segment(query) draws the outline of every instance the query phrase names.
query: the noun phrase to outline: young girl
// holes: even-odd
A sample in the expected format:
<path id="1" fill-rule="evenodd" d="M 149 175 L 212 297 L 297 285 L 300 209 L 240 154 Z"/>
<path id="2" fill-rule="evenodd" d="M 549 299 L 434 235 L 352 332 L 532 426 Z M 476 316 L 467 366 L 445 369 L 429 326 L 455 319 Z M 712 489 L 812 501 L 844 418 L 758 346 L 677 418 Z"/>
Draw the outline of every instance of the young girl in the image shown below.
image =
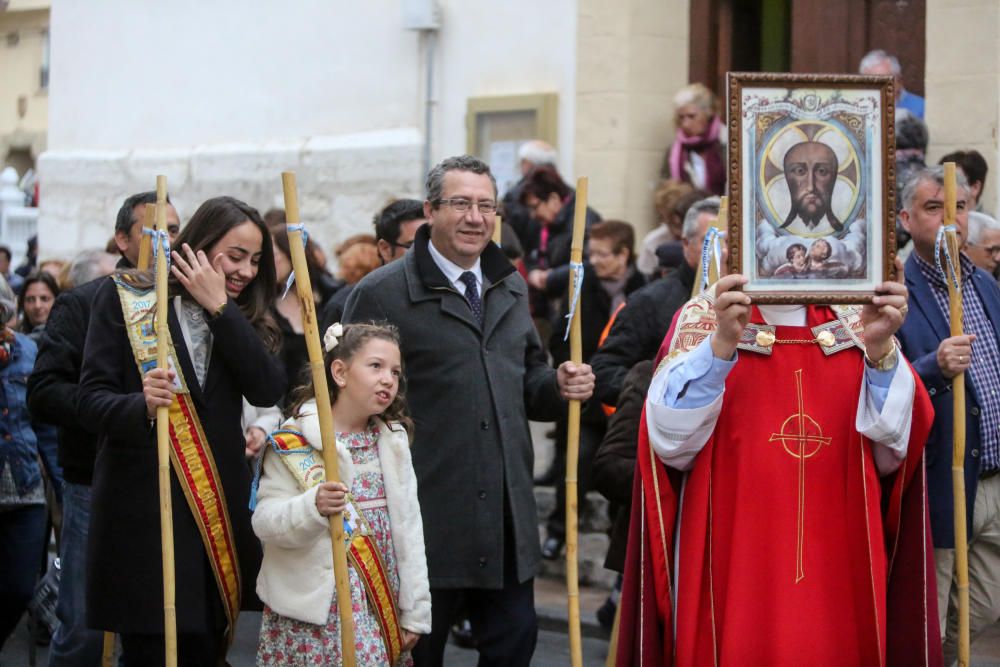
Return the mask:
<path id="1" fill-rule="evenodd" d="M 285 374 L 275 355 L 279 335 L 269 312 L 274 299 L 274 267 L 270 236 L 255 208 L 230 197 L 216 197 L 201 205 L 176 239 L 172 260 L 168 309 L 170 370 L 154 368 L 156 348 L 155 298 L 149 272 L 123 272 L 104 282 L 94 298 L 82 366 L 78 405 L 81 421 L 100 433 L 93 483 L 87 581 L 87 618 L 91 627 L 120 633 L 125 666 L 164 663 L 164 623 L 156 429 L 153 425 L 158 406 L 170 408 L 171 483 L 179 665 L 215 664 L 227 649 L 226 634 L 232 630 L 241 607 L 258 605 L 252 584 L 259 568 L 260 547 L 252 531 L 247 507 L 250 483 L 241 420 L 243 397 L 257 406 L 275 405 L 284 392 Z"/>
<path id="2" fill-rule="evenodd" d="M 264 558 L 256 589 L 265 604 L 257 665 L 341 665 L 340 628 L 336 600 L 328 517 L 344 513 L 350 575 L 357 665 L 412 665 L 408 650 L 431 629 L 431 605 L 415 474 L 411 462 L 404 397 L 400 391 L 401 367 L 398 333 L 394 326 L 333 324 L 324 337 L 326 374 L 337 437 L 337 455 L 342 483 L 323 482 L 320 428 L 312 386 L 301 387 L 293 402 L 292 417 L 271 438 L 263 456 L 252 526 L 264 545 Z"/>

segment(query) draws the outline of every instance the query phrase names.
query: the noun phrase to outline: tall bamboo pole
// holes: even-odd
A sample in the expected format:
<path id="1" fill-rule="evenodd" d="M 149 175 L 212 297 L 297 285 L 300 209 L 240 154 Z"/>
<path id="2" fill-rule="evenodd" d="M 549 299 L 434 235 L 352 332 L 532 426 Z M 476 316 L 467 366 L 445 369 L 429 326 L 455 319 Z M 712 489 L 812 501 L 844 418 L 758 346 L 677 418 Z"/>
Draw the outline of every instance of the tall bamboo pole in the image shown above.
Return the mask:
<path id="1" fill-rule="evenodd" d="M 580 400 L 570 400 L 568 410 L 567 445 L 565 488 L 566 574 L 568 598 L 568 627 L 572 667 L 582 667 L 582 644 L 580 620 L 578 562 L 578 469 L 581 404 Z M 588 197 L 588 177 L 580 177 L 577 182 L 571 252 L 571 262 L 577 265 L 582 264 L 584 235 Z M 580 309 L 577 304 L 570 325 L 570 360 L 575 364 L 582 364 L 582 342 Z M 576 274 L 582 269 L 574 267 L 571 278 L 569 300 L 573 300 L 574 284 L 583 277 Z"/>
<path id="2" fill-rule="evenodd" d="M 143 218 L 143 232 L 140 241 L 139 251 L 136 268 L 142 271 L 149 270 L 151 263 L 152 238 L 149 232 L 153 231 L 155 224 L 156 208 L 156 204 L 145 204 Z"/>
<path id="3" fill-rule="evenodd" d="M 170 478 L 169 407 L 158 407 L 156 416 L 162 556 L 165 648 L 166 667 L 177 667 L 177 636 L 176 619 L 174 546 Z M 166 343 L 169 335 L 168 322 L 167 265 L 166 249 L 161 246 L 156 254 L 156 280 L 157 368 L 168 369 L 168 349 Z M 158 175 L 156 179 L 157 200 L 155 209 L 157 230 L 166 232 L 166 176 Z"/>
<path id="4" fill-rule="evenodd" d="M 330 402 L 323 398 L 329 396 L 315 306 L 305 252 L 305 242 L 298 226 L 300 222 L 295 174 L 291 172 L 283 172 L 282 177 L 288 238 L 293 270 L 296 275 L 296 290 L 301 303 L 302 318 L 320 425 L 325 479 L 332 482 L 340 481 L 334 426 Z M 343 667 L 355 667 L 353 608 L 348 573 L 344 534 L 343 515 L 337 514 L 329 516 L 329 524 L 332 543 L 334 572 L 341 638 L 342 662 Z"/>
<path id="5" fill-rule="evenodd" d="M 103 637 L 102 660 L 102 667 L 113 667 L 114 663 L 115 637 L 115 633 L 111 632 L 104 632 Z"/>
<path id="6" fill-rule="evenodd" d="M 710 224 L 706 231 L 706 236 L 711 228 L 715 228 L 721 233 L 726 233 L 728 224 L 728 197 L 723 195 L 720 199 L 720 207 L 718 215 Z M 720 278 L 713 254 L 714 243 L 709 249 L 708 276 L 708 286 L 714 285 Z M 692 287 L 692 297 L 696 296 L 701 293 L 701 287 L 703 279 L 703 264 L 699 252 L 699 261 L 696 270 L 695 280 Z M 721 262 L 721 256 L 717 259 Z"/>
<path id="7" fill-rule="evenodd" d="M 970 607 L 968 569 L 968 544 L 966 524 L 965 461 L 966 424 L 965 417 L 965 375 L 963 371 L 952 379 L 953 409 L 953 445 L 952 468 L 955 542 L 955 572 L 958 595 L 958 664 L 962 667 L 969 666 L 970 646 Z M 960 249 L 955 231 L 947 231 L 946 238 L 949 252 L 955 260 L 953 275 L 946 276 L 949 294 L 951 336 L 963 336 L 963 308 L 961 292 L 961 271 L 959 261 Z M 956 170 L 955 162 L 945 162 L 944 167 L 944 222 L 946 226 L 955 224 L 957 195 Z"/>

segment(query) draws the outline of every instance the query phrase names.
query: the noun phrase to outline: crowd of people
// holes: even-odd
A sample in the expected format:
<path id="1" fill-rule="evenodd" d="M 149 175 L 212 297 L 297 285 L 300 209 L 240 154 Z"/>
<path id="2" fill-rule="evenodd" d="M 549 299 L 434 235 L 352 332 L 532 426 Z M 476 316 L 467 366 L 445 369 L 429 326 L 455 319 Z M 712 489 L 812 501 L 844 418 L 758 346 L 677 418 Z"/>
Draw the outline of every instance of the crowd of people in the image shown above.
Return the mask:
<path id="1" fill-rule="evenodd" d="M 866 306 L 757 306 L 740 289 L 746 278 L 727 274 L 705 292 L 695 288 L 707 232 L 718 215 L 727 175 L 725 130 L 713 95 L 703 84 L 688 85 L 673 98 L 676 132 L 652 200 L 658 224 L 641 240 L 632 225 L 586 209 L 585 264 L 578 302 L 570 303 L 570 248 L 577 195 L 559 172 L 555 148 L 537 140 L 520 146 L 521 179 L 501 197 L 488 164 L 470 155 L 445 159 L 427 173 L 425 198 L 390 200 L 372 219 L 372 233 L 348 238 L 336 248 L 337 276 L 315 240 L 305 242 L 308 274 L 320 326 L 328 395 L 317 396 L 309 371 L 303 306 L 292 286 L 291 250 L 283 210 L 264 213 L 232 197 L 209 198 L 186 221 L 167 203 L 170 267 L 167 341 L 157 339 L 152 276 L 137 269 L 149 191 L 124 199 L 106 249 L 86 251 L 69 261 L 39 260 L 34 240 L 23 265 L 12 271 L 10 250 L 0 245 L 0 369 L 4 447 L 0 449 L 0 645 L 15 629 L 45 568 L 49 535 L 57 535 L 59 586 L 49 665 L 95 665 L 101 660 L 105 631 L 119 636 L 122 666 L 162 664 L 165 646 L 155 419 L 160 407 L 170 416 L 171 482 L 179 662 L 183 665 L 223 664 L 240 610 L 263 610 L 256 661 L 262 665 L 340 664 L 342 652 L 329 520 L 344 517 L 357 664 L 440 665 L 451 633 L 475 645 L 482 665 L 529 665 L 538 639 L 533 583 L 543 559 L 557 560 L 565 547 L 565 490 L 561 483 L 540 541 L 534 488 L 564 478 L 568 400 L 581 400 L 579 493 L 595 489 L 610 499 L 613 524 L 605 565 L 620 576 L 598 619 L 610 629 L 619 605 L 618 664 L 774 664 L 938 664 L 955 659 L 956 639 L 951 461 L 952 377 L 966 373 L 968 438 L 965 461 L 973 638 L 1000 617 L 992 571 L 997 565 L 1000 494 L 1000 223 L 981 210 L 987 163 L 973 150 L 942 157 L 959 165 L 958 221 L 966 336 L 949 336 L 947 286 L 936 267 L 943 206 L 943 172 L 924 163 L 928 139 L 921 99 L 904 89 L 896 59 L 878 50 L 862 60 L 861 72 L 895 75 L 900 280 L 882 283 Z M 793 245 L 775 275 L 830 278 L 829 244 Z M 553 465 L 537 479 L 529 420 L 553 422 Z M 571 362 L 565 321 L 572 310 L 582 315 L 583 360 Z M 329 404 L 337 429 L 335 442 L 322 442 L 320 402 Z M 325 479 L 321 451 L 335 445 L 341 480 Z M 171 363 L 157 368 L 156 349 L 165 344 Z M 501 243 L 491 242 L 502 214 Z"/>

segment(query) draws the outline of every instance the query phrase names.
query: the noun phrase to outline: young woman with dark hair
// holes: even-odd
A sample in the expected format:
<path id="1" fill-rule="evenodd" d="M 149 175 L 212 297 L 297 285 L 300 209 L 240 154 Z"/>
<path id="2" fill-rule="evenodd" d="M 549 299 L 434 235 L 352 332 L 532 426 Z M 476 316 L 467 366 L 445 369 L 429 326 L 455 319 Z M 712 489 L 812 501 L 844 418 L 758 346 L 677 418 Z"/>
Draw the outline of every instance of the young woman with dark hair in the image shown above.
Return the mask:
<path id="1" fill-rule="evenodd" d="M 156 327 L 151 273 L 121 272 L 102 286 L 95 297 L 84 356 L 78 405 L 81 417 L 101 433 L 94 475 L 89 557 L 87 615 L 91 626 L 121 634 L 124 665 L 163 664 L 164 655 L 163 604 L 155 420 L 157 407 L 169 407 L 172 462 L 171 488 L 176 572 L 176 612 L 180 665 L 216 664 L 224 655 L 240 608 L 257 604 L 253 586 L 260 561 L 260 547 L 252 532 L 248 507 L 250 479 L 241 424 L 242 396 L 255 406 L 272 406 L 283 396 L 286 380 L 275 354 L 280 338 L 272 317 L 275 277 L 270 234 L 256 210 L 229 196 L 207 200 L 188 222 L 174 244 L 169 289 L 170 369 L 155 369 Z"/>
<path id="2" fill-rule="evenodd" d="M 28 335 L 37 343 L 47 321 L 55 300 L 60 291 L 56 279 L 49 273 L 42 271 L 36 271 L 25 279 L 17 298 L 17 308 L 19 323 L 19 330 Z"/>

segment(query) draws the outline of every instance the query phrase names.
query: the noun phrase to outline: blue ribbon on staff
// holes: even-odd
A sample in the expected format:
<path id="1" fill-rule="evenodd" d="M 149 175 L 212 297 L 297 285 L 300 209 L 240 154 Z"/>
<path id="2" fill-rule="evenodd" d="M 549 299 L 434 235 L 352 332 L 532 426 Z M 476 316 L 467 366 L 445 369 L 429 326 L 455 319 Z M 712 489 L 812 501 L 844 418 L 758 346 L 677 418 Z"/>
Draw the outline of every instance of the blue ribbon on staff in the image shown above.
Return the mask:
<path id="1" fill-rule="evenodd" d="M 725 238 L 726 233 L 714 227 L 709 227 L 704 238 L 701 254 L 702 276 L 701 292 L 708 288 L 710 253 L 714 252 L 716 266 L 718 274 L 721 274 L 721 239 Z"/>
<path id="2" fill-rule="evenodd" d="M 568 340 L 569 335 L 572 322 L 578 306 L 581 294 L 584 275 L 584 263 L 570 262 L 569 266 L 570 268 L 573 282 L 568 314 L 566 315 L 567 323 L 564 337 L 564 341 Z"/>
<path id="3" fill-rule="evenodd" d="M 166 260 L 168 273 L 171 265 L 171 252 L 169 236 L 165 230 L 150 229 L 143 227 L 142 233 L 151 236 L 152 246 L 153 266 L 155 267 L 156 257 L 160 251 L 164 252 Z"/>
<path id="4" fill-rule="evenodd" d="M 287 225 L 287 231 L 290 232 L 298 231 L 302 233 L 303 248 L 305 249 L 308 243 L 309 236 L 304 224 Z M 287 295 L 295 281 L 295 272 L 294 268 L 290 273 L 286 282 L 286 286 L 282 298 L 283 300 Z"/>
<path id="5" fill-rule="evenodd" d="M 935 247 L 935 258 L 936 268 L 946 282 L 951 281 L 956 290 L 960 289 L 958 279 L 957 261 L 952 256 L 948 245 L 945 239 L 946 232 L 956 232 L 956 226 L 953 224 L 940 227 L 936 236 Z M 944 254 L 948 272 L 946 273 L 945 269 L 941 262 L 941 255 Z"/>

